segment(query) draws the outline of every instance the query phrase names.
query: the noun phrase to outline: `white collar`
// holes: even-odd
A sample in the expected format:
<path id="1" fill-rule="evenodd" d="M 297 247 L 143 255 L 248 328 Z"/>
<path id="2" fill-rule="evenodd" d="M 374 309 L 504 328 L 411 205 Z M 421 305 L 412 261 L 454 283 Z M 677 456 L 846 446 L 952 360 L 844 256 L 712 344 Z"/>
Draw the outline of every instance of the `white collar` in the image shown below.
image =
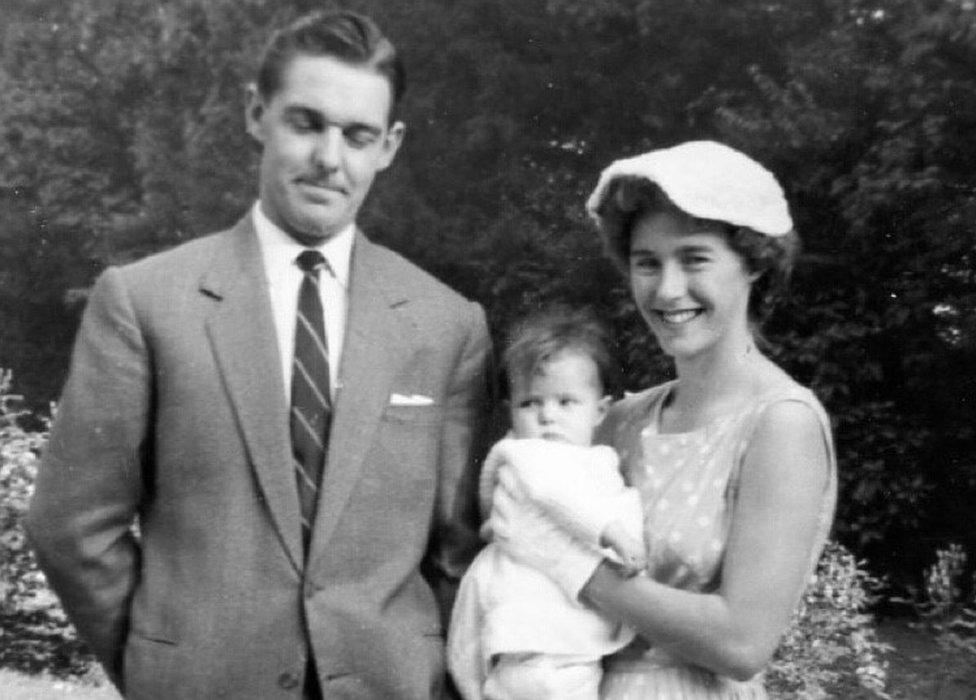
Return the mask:
<path id="1" fill-rule="evenodd" d="M 290 236 L 268 218 L 262 210 L 259 199 L 252 208 L 252 219 L 268 272 L 284 271 L 292 267 L 297 257 L 303 250 L 311 249 L 303 245 Z M 351 257 L 356 228 L 354 224 L 350 225 L 321 244 L 312 248 L 321 252 L 327 261 L 336 280 L 343 289 L 347 289 L 348 285 Z"/>

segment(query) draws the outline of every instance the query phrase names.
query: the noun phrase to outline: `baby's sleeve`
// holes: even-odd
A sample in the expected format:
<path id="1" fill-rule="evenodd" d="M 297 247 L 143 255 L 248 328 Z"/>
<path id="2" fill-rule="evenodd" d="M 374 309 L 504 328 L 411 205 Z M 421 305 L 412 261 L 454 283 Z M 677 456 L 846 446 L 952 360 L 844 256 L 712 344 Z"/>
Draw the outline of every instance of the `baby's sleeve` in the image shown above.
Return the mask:
<path id="1" fill-rule="evenodd" d="M 479 477 L 478 497 L 480 514 L 482 521 L 486 521 L 491 513 L 493 496 L 498 470 L 505 461 L 505 446 L 506 440 L 502 440 L 494 445 L 485 459 Z"/>
<path id="2" fill-rule="evenodd" d="M 627 488 L 619 471 L 619 460 L 616 453 L 607 446 L 583 447 L 533 441 L 527 441 L 508 457 L 513 472 L 533 496 L 532 502 L 555 522 L 579 540 L 597 548 L 606 525 L 624 517 L 640 530 L 640 498 L 634 489 Z"/>

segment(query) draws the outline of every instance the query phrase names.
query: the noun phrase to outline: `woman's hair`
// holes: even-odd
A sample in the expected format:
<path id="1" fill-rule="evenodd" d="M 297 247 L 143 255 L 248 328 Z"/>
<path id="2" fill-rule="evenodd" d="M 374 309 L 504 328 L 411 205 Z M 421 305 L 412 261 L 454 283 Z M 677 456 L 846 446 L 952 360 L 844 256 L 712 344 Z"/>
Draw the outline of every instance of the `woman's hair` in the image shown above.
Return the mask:
<path id="1" fill-rule="evenodd" d="M 601 235 L 608 255 L 625 276 L 629 276 L 629 263 L 632 232 L 636 222 L 645 215 L 661 212 L 675 213 L 706 225 L 717 226 L 724 234 L 729 247 L 741 257 L 748 271 L 758 275 L 751 287 L 748 312 L 752 324 L 761 324 L 785 293 L 794 264 L 800 249 L 800 239 L 794 230 L 782 236 L 770 236 L 743 226 L 736 226 L 726 222 L 693 217 L 676 206 L 658 185 L 648 179 L 634 176 L 624 176 L 612 182 L 608 193 L 599 209 Z"/>
<path id="2" fill-rule="evenodd" d="M 592 359 L 597 368 L 601 395 L 610 392 L 615 384 L 615 369 L 609 348 L 609 336 L 606 326 L 591 311 L 559 305 L 554 305 L 526 315 L 512 326 L 507 336 L 502 358 L 502 368 L 505 375 L 506 387 L 510 392 L 513 379 L 530 377 L 536 374 L 544 364 L 565 351 L 577 352 Z"/>

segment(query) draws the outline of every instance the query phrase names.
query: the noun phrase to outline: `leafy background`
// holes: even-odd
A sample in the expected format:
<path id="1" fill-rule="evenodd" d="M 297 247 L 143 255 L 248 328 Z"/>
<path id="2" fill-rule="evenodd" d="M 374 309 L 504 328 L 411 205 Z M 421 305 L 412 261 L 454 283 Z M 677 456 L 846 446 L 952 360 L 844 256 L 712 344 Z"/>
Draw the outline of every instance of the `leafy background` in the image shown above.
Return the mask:
<path id="1" fill-rule="evenodd" d="M 86 288 L 100 270 L 234 223 L 255 197 L 256 150 L 243 131 L 243 85 L 249 80 L 268 30 L 309 9 L 342 6 L 370 13 L 389 33 L 408 60 L 407 140 L 396 165 L 379 182 L 363 222 L 369 232 L 485 306 L 495 331 L 530 306 L 552 298 L 591 304 L 612 321 L 626 388 L 636 389 L 666 377 L 667 365 L 635 314 L 621 279 L 603 258 L 581 207 L 601 168 L 613 159 L 690 138 L 718 138 L 749 152 L 777 173 L 787 190 L 805 247 L 791 295 L 766 328 L 774 357 L 820 395 L 834 419 L 843 480 L 837 537 L 897 587 L 914 584 L 936 548 L 955 541 L 976 552 L 976 188 L 976 3 L 972 0 L 810 0 L 806 2 L 691 0 L 671 4 L 646 0 L 427 0 L 330 2 L 241 0 L 0 0 L 0 367 L 13 368 L 18 390 L 41 412 L 58 394 Z"/>

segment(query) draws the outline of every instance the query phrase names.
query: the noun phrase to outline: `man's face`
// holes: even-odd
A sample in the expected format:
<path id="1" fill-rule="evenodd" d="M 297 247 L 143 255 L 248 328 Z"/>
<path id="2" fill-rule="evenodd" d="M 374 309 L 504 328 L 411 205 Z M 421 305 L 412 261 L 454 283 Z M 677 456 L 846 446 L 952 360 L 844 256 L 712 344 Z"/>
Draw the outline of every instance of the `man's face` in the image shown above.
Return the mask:
<path id="1" fill-rule="evenodd" d="M 354 221 L 377 173 L 390 166 L 402 139 L 404 127 L 399 121 L 389 125 L 392 95 L 390 85 L 386 77 L 366 67 L 349 64 L 331 57 L 298 55 L 285 66 L 279 90 L 265 100 L 252 86 L 249 93 L 246 117 L 248 131 L 262 146 L 259 191 L 263 214 L 294 238 L 307 245 L 315 245 L 329 239 Z"/>

